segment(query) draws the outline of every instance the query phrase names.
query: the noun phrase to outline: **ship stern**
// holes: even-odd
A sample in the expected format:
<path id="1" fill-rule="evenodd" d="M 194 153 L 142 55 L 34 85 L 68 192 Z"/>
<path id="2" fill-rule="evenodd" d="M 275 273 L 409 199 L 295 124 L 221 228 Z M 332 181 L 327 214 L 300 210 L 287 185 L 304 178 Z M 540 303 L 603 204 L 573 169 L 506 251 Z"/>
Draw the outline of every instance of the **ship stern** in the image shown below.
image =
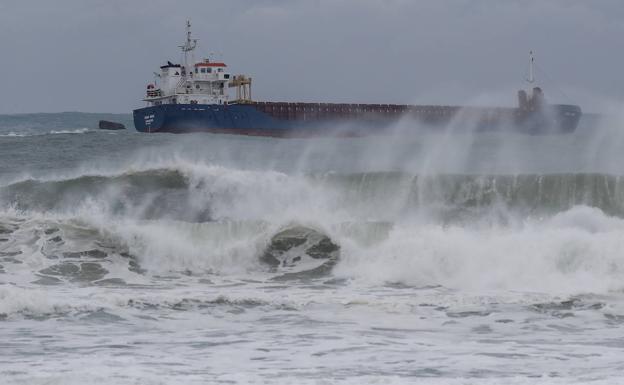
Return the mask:
<path id="1" fill-rule="evenodd" d="M 136 130 L 140 132 L 152 133 L 153 132 L 159 132 L 163 128 L 166 114 L 164 106 L 151 106 L 153 107 L 148 107 L 137 109 L 133 111 L 133 119 Z"/>

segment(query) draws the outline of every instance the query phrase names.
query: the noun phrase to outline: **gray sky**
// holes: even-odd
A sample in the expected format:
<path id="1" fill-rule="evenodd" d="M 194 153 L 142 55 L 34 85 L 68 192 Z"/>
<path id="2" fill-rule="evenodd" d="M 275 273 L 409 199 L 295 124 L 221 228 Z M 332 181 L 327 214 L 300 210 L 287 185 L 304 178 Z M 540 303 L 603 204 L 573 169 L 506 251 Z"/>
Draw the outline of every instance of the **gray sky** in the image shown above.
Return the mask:
<path id="1" fill-rule="evenodd" d="M 601 111 L 624 100 L 624 0 L 228 0 L 0 0 L 0 45 L 2 56 L 0 63 L 0 113 L 75 111 L 96 112 L 127 112 L 144 105 L 140 100 L 153 72 L 167 60 L 180 61 L 179 45 L 184 39 L 185 19 L 191 18 L 195 37 L 199 39 L 198 57 L 213 53 L 227 63 L 231 72 L 251 75 L 254 80 L 254 98 L 259 100 L 341 102 L 465 104 L 513 105 L 517 91 L 527 74 L 527 53 L 531 48 L 536 52 L 538 67 L 537 77 L 551 102 L 580 104 L 585 111 Z"/>

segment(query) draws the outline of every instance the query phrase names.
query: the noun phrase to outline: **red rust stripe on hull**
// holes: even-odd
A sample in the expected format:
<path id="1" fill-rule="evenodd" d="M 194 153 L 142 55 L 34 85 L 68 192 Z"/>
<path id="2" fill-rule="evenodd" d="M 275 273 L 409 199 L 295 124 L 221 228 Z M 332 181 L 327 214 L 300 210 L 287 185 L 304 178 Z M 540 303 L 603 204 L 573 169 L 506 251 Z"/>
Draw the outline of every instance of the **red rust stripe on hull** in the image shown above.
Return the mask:
<path id="1" fill-rule="evenodd" d="M 304 138 L 327 137 L 350 138 L 367 136 L 376 134 L 372 132 L 366 133 L 360 132 L 333 130 L 321 130 L 317 129 L 305 130 L 291 130 L 261 129 L 218 128 L 194 128 L 192 129 L 185 129 L 179 130 L 173 129 L 168 129 L 165 131 L 151 131 L 151 133 L 172 133 L 176 134 L 193 133 L 203 133 L 224 134 L 248 136 L 255 136 L 281 138 Z M 381 129 L 378 133 L 384 133 Z"/>

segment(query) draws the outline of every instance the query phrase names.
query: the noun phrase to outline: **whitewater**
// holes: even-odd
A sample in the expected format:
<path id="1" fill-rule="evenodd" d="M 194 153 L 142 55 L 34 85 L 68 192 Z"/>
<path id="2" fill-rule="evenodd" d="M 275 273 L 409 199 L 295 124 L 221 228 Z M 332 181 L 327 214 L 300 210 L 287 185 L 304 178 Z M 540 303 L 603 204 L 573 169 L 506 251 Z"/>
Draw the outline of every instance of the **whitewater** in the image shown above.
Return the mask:
<path id="1" fill-rule="evenodd" d="M 624 171 L 624 116 L 585 117 L 575 134 L 530 136 L 511 132 L 474 133 L 452 124 L 438 132 L 421 130 L 409 121 L 400 122 L 389 137 L 282 139 L 205 134 L 174 135 L 96 130 L 97 119 L 116 120 L 132 126 L 128 115 L 63 113 L 0 116 L 0 379 L 3 384 L 174 384 L 239 383 L 314 384 L 624 384 Z"/>

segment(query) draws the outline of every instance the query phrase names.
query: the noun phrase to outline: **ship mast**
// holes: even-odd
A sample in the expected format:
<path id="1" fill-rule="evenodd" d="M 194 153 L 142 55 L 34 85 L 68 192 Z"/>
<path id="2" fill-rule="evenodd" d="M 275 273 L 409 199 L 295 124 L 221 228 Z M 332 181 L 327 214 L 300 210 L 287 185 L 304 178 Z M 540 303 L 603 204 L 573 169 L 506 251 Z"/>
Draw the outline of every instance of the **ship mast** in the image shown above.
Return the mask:
<path id="1" fill-rule="evenodd" d="M 191 39 L 191 25 L 190 20 L 187 20 L 187 39 L 184 45 L 179 46 L 182 50 L 184 54 L 184 72 L 185 74 L 183 78 L 186 78 L 189 70 L 188 65 L 188 56 L 189 52 L 191 52 L 196 48 L 197 44 L 197 39 Z"/>
<path id="2" fill-rule="evenodd" d="M 529 53 L 529 76 L 527 80 L 530 84 L 533 84 L 535 82 L 534 73 L 534 55 L 532 49 Z"/>

